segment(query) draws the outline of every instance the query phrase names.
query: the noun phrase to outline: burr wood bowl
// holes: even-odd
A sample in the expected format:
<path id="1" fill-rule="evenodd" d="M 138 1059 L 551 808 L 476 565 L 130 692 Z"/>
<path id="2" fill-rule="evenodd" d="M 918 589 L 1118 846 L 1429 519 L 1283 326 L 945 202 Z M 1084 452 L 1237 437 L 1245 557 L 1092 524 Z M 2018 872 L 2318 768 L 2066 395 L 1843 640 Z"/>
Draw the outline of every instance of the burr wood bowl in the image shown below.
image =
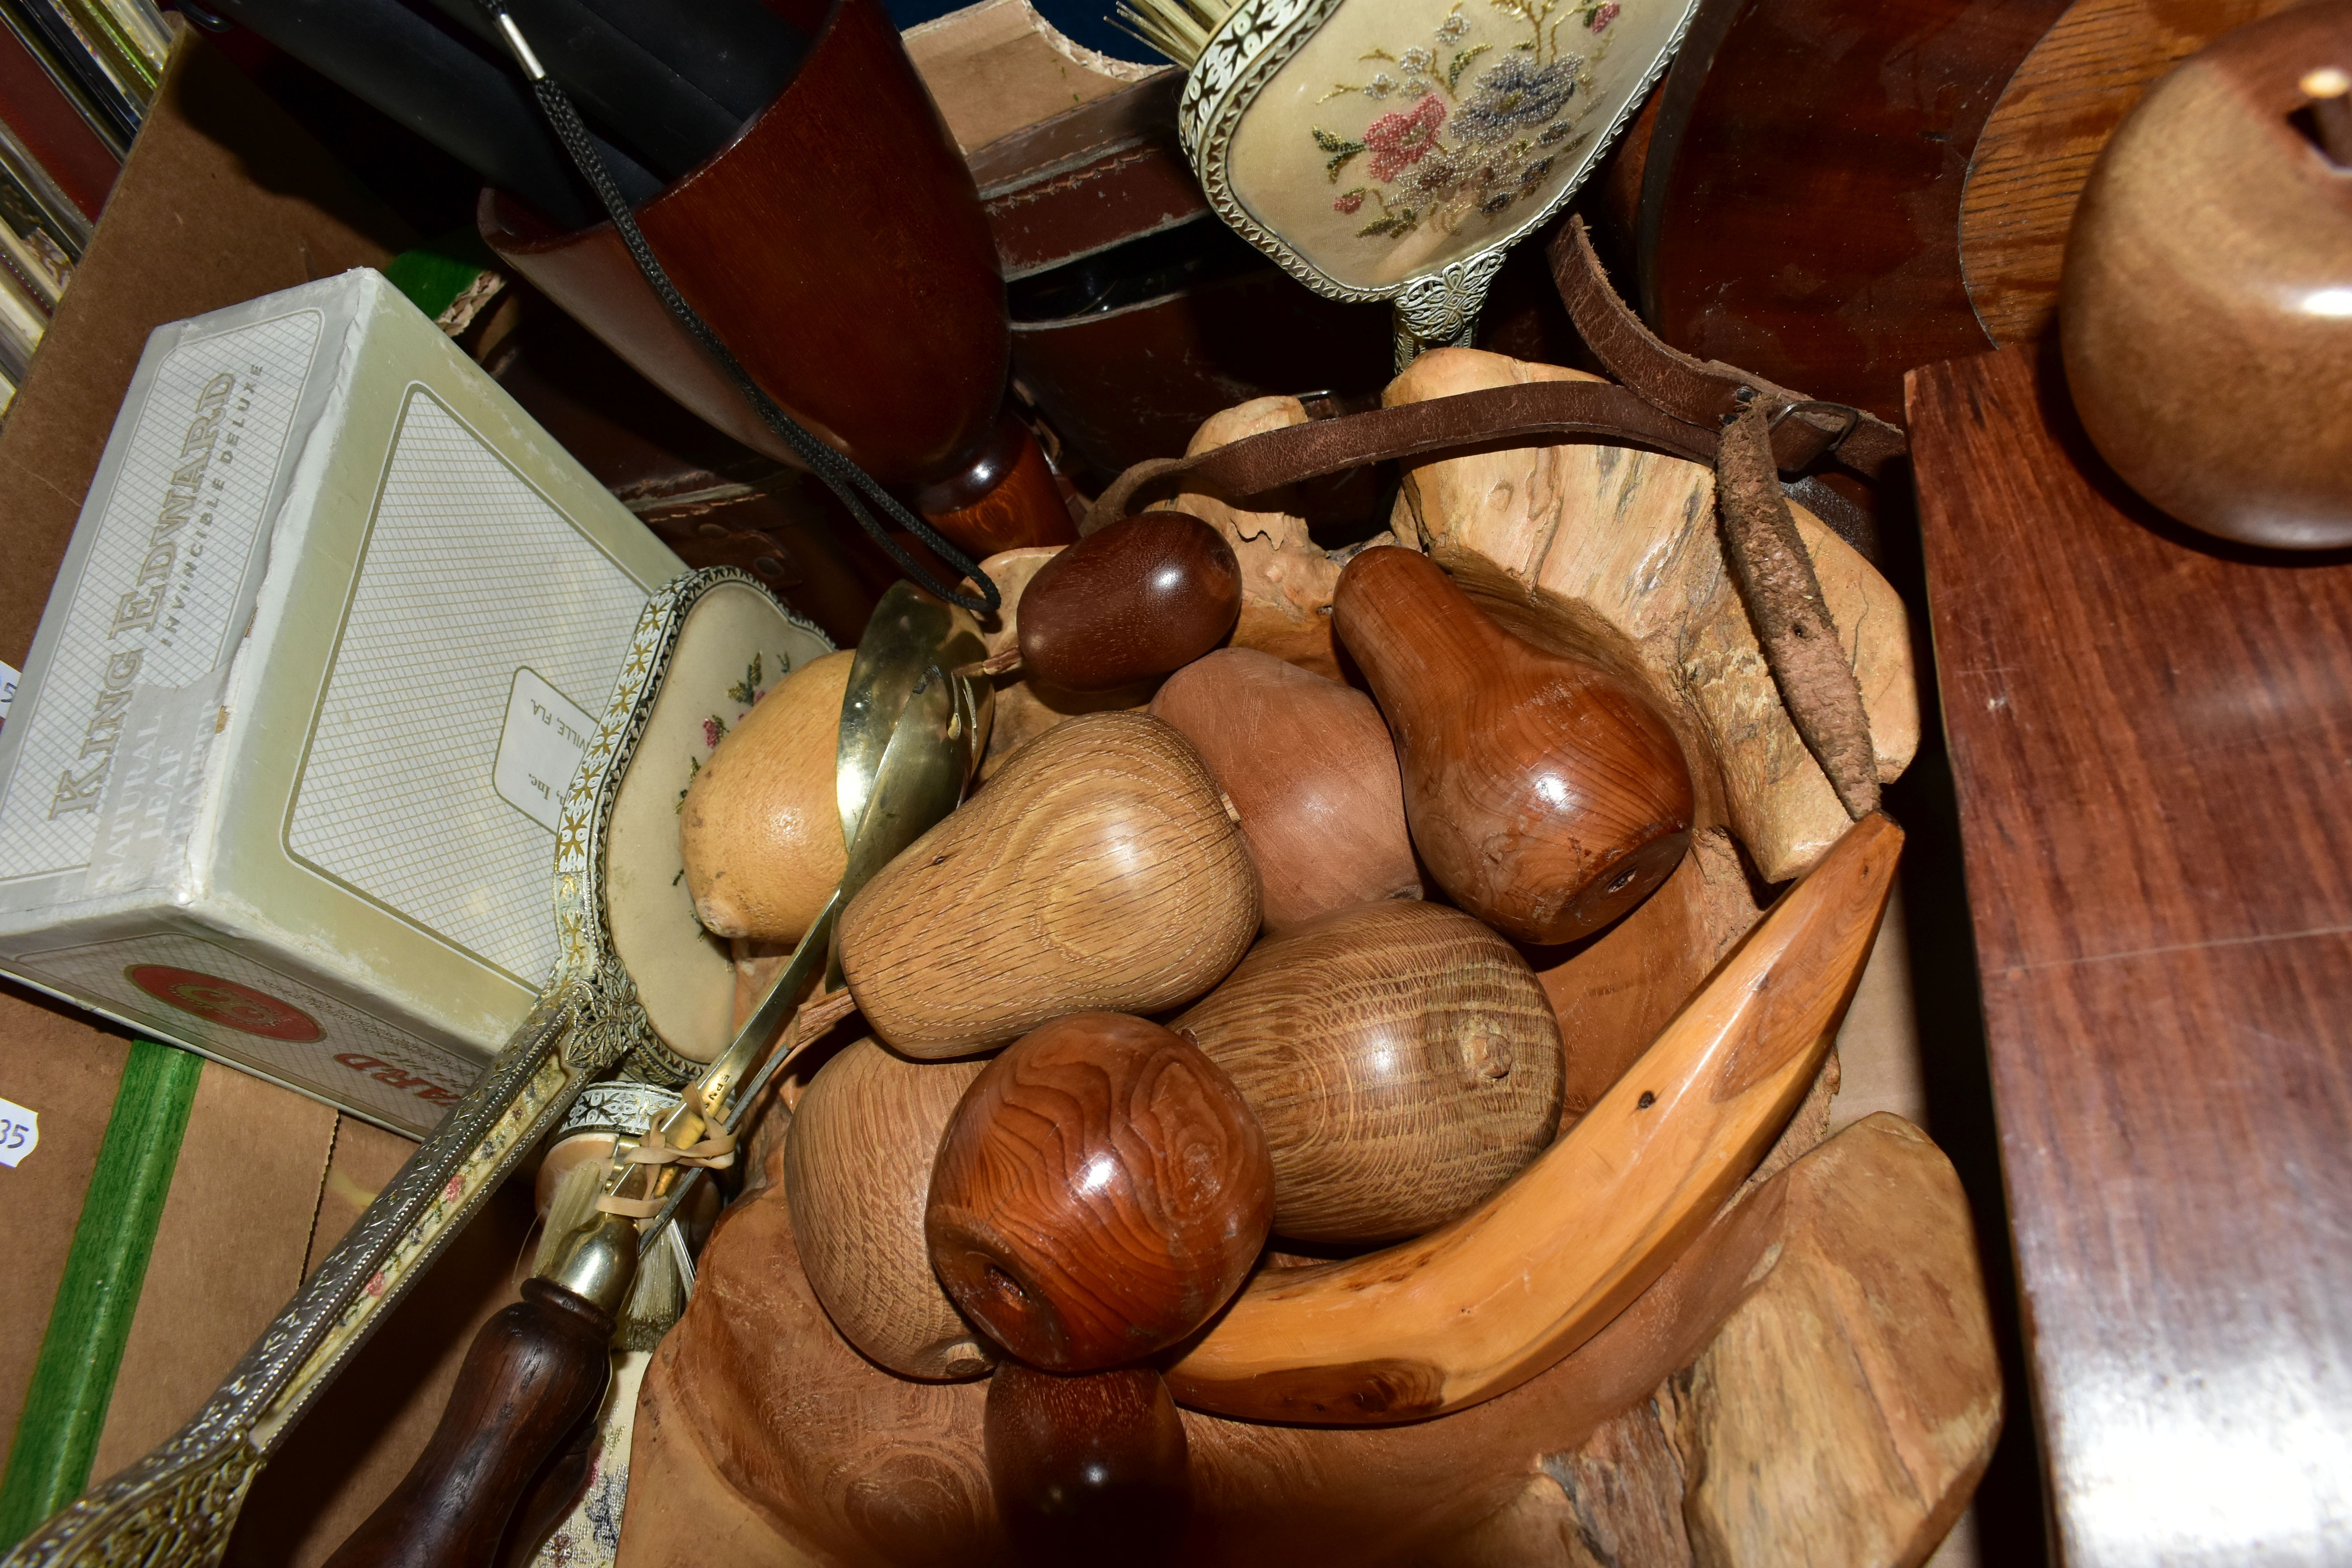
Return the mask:
<path id="1" fill-rule="evenodd" d="M 1548 651 L 1594 659 L 1654 704 L 1689 765 L 1687 848 L 1643 903 L 1570 947 L 1496 944 L 1489 1010 L 1551 1015 L 1502 1052 L 1549 1049 L 1517 1174 L 1414 1220 L 1415 1234 L 1283 1251 L 1284 1122 L 1251 1058 L 1226 1057 L 1276 1144 L 1276 1241 L 1228 1303 L 1189 1336 L 1136 1364 L 1165 1376 L 1190 1456 L 1190 1515 L 1164 1526 L 1183 1562 L 1580 1562 L 1560 1542 L 1669 1516 L 1683 1563 L 1704 1531 L 1716 1562 L 1922 1562 L 1974 1488 L 2000 1421 L 2000 1381 L 1966 1204 L 1943 1154 L 1908 1122 L 1879 1115 L 1824 1138 L 1839 1072 L 1832 1045 L 1874 945 L 1904 838 L 1885 816 L 1849 820 L 1790 725 L 1716 552 L 1706 468 L 1633 450 L 1557 445 L 1410 464 L 1392 533 L 1445 570 L 1502 631 Z M 734 1562 L 1006 1563 L 1023 1560 L 997 1513 L 983 1433 L 990 1384 L 893 1372 L 842 1316 L 838 1237 L 814 1235 L 798 1127 L 772 1124 L 751 1148 L 752 1184 L 713 1235 L 698 1295 L 646 1377 L 620 1561 L 683 1565 L 723 1532 Z M 1242 605 L 1228 644 L 1328 681 L 1339 673 L 1325 614 L 1339 569 L 1297 519 L 1192 493 L 1172 501 L 1225 537 L 1242 573 Z M 1861 683 L 1884 777 L 1899 774 L 1917 737 L 1904 608 L 1869 564 L 1803 514 L 1798 523 Z M 1024 746 L 1077 717 L 1150 706 L 1155 682 L 1080 698 L 1004 676 L 985 777 L 1033 784 Z M 1564 373 L 1466 351 L 1437 352 L 1399 380 L 1391 400 Z M 959 1075 L 924 1114 L 931 1129 L 995 1044 L 962 1049 L 940 1035 L 889 1071 Z M 1210 420 L 1195 448 L 1305 417 L 1292 399 L 1265 399 Z M 1048 552 L 989 562 L 1008 594 L 991 651 L 1018 647 L 1019 593 Z M 1311 952 L 1339 921 L 1308 910 L 1291 946 Z M 992 865 L 974 819 L 940 844 Z M 1216 781 L 1250 850 L 1247 790 Z M 1381 871 L 1376 891 L 1407 899 L 1435 888 Z M 889 1105 L 870 1097 L 861 1137 L 886 1136 Z M 1844 1493 L 1774 1502 L 1773 1489 L 1821 1489 L 1831 1475 Z M 1259 981 L 1295 1011 L 1313 990 Z M 1750 1489 L 1734 1501 L 1706 1478 L 1738 1474 Z M 1801 1540 L 1791 1521 L 1828 1516 L 1825 1537 Z M 1860 1385 L 1840 1370 L 1857 1355 L 1876 1370 Z M 1155 1015 L 1189 1037 L 1181 1001 Z M 1863 1456 L 1900 1451 L 1901 1479 Z M 1214 744 L 1202 752 L 1212 773 L 1234 765 Z M 1196 1042 L 1215 1058 L 1231 1030 Z"/>

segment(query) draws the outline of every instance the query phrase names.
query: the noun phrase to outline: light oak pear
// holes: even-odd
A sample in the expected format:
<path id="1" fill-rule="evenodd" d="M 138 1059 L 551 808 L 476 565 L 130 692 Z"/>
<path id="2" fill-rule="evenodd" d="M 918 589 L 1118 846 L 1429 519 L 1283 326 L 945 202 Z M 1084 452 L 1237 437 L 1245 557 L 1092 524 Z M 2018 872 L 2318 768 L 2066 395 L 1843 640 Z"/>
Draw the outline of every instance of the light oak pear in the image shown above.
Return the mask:
<path id="1" fill-rule="evenodd" d="M 1459 1215 L 1528 1163 L 1550 1142 L 1562 1109 L 1563 1058 L 1560 1032 L 1538 979 L 1516 949 L 1470 916 L 1442 905 L 1390 901 L 1335 913 L 1286 936 L 1262 941 L 1226 981 L 1172 1024 L 1231 1077 L 1265 1127 L 1275 1166 L 1275 1231 L 1286 1237 L 1321 1243 L 1383 1242 L 1420 1234 Z"/>
<path id="2" fill-rule="evenodd" d="M 846 866 L 835 780 L 840 717 L 855 653 L 845 650 L 824 656 L 793 671 L 765 695 L 721 742 L 688 787 L 680 812 L 680 846 L 698 920 L 715 935 L 788 943 L 797 942 L 836 888 Z"/>
<path id="3" fill-rule="evenodd" d="M 1374 703 L 1360 692 L 1255 648 L 1230 647 L 1213 652 L 1175 672 L 1154 697 L 1150 710 L 1187 735 L 1234 804 L 1263 883 L 1265 929 L 1278 934 L 1329 912 L 1382 898 L 1419 899 L 1423 890 L 1405 818 L 1401 779 L 1393 743 Z"/>
<path id="4" fill-rule="evenodd" d="M 985 1373 L 994 1357 L 945 1294 L 930 1265 L 922 1226 L 936 1151 L 955 1110 L 984 1062 L 911 1062 L 865 1038 L 844 1048 L 816 1073 L 791 1118 L 782 1177 L 809 1284 L 844 1336 L 876 1363 L 905 1376 L 928 1380 L 969 1378 Z"/>
<path id="5" fill-rule="evenodd" d="M 1229 805 L 1192 747 L 1171 727 L 1143 713 L 1118 711 L 1074 716 L 1022 747 L 981 793 L 920 838 L 866 885 L 840 919 L 840 961 L 850 989 L 874 1033 L 902 1054 L 931 1059 L 968 1055 L 1004 1044 L 1052 1018 L 1087 1009 L 1150 1015 L 1202 995 L 1239 962 L 1261 924 L 1259 879 Z"/>

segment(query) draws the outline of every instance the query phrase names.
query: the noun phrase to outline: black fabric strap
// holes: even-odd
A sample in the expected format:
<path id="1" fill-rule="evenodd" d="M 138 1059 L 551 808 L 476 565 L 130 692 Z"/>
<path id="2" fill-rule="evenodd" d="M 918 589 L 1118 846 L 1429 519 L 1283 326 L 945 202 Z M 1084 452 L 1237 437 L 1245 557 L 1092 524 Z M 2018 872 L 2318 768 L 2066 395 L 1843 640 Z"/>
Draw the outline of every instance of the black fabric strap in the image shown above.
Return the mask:
<path id="1" fill-rule="evenodd" d="M 484 0 L 485 8 L 509 43 L 554 133 L 599 198 L 646 280 L 676 321 L 721 368 L 768 427 L 836 494 L 856 522 L 914 583 L 946 601 L 979 614 L 992 612 L 1002 605 L 1000 590 L 975 562 L 893 496 L 858 465 L 814 436 L 782 408 L 749 374 L 712 328 L 682 296 L 655 256 L 568 94 L 532 58 L 503 0 Z M 868 508 L 868 501 L 981 590 L 978 597 L 935 581 L 889 533 Z"/>

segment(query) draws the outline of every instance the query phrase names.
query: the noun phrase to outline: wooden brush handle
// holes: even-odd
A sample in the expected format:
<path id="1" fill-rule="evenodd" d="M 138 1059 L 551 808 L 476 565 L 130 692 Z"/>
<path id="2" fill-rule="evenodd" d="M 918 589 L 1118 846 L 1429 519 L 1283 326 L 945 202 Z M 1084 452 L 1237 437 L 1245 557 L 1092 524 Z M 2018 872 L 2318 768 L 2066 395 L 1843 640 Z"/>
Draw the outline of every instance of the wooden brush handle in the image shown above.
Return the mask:
<path id="1" fill-rule="evenodd" d="M 441 1422 L 405 1479 L 329 1561 L 329 1568 L 428 1563 L 440 1568 L 490 1568 L 515 1508 L 547 1459 L 601 1399 L 610 1373 L 609 1344 L 615 1325 L 606 1312 L 561 1287 L 532 1278 L 521 1286 L 523 1299 L 486 1322 L 469 1351 Z"/>

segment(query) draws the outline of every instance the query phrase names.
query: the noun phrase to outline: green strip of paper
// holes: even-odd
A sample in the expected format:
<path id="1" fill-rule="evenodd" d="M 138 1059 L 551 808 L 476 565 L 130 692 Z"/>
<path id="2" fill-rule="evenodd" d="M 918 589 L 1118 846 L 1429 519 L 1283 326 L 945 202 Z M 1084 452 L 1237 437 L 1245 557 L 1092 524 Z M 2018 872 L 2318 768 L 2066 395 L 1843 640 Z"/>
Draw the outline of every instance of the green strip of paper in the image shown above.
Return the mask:
<path id="1" fill-rule="evenodd" d="M 87 1483 L 204 1062 L 192 1053 L 142 1039 L 134 1041 L 111 1110 L 0 1486 L 0 1551 L 14 1545 L 80 1493 Z"/>

